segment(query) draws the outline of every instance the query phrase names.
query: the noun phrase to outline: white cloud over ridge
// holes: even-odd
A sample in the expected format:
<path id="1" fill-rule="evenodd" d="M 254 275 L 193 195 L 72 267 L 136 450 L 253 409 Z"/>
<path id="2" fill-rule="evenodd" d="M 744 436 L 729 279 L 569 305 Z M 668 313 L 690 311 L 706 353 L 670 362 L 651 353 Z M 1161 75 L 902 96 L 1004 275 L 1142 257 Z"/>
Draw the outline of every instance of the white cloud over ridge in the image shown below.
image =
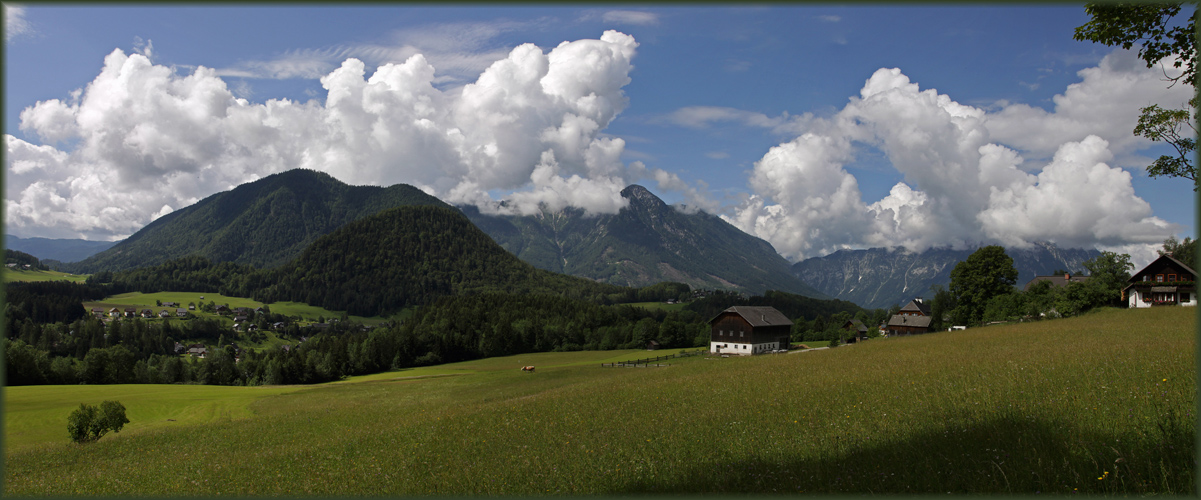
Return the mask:
<path id="1" fill-rule="evenodd" d="M 1128 62 L 1134 54 L 1116 50 L 1097 67 L 1079 71 L 1082 81 L 1055 98 L 1056 109 L 1050 112 L 1024 105 L 1008 105 L 993 113 L 958 103 L 932 89 L 922 90 L 897 68 L 877 70 L 845 107 L 831 117 L 808 120 L 806 133 L 774 148 L 755 164 L 749 185 L 754 194 L 725 217 L 743 230 L 768 240 L 784 256 L 796 261 L 846 248 L 903 246 L 916 252 L 934 246 L 964 247 L 986 242 L 1021 247 L 1036 241 L 1052 241 L 1064 247 L 1125 247 L 1158 243 L 1179 228 L 1153 215 L 1149 204 L 1134 193 L 1130 173 L 1110 164 L 1117 154 L 1130 154 L 1150 144 L 1130 134 L 1138 109 L 1152 103 L 1177 106 L 1188 99 L 1187 91 L 1166 89 L 1157 72 Z M 880 149 L 904 178 L 884 198 L 870 204 L 864 203 L 855 178 L 842 167 L 853 161 L 855 150 L 864 145 Z M 725 118 L 761 126 L 733 111 L 711 112 L 691 115 L 698 124 Z M 1045 165 L 1032 171 L 1022 154 L 1050 158 Z"/>
<path id="2" fill-rule="evenodd" d="M 449 202 L 479 204 L 484 211 L 533 212 L 541 202 L 553 208 L 571 205 L 599 213 L 614 213 L 626 203 L 619 193 L 627 184 L 646 178 L 679 188 L 684 184 L 672 174 L 620 161 L 625 142 L 601 133 L 628 104 L 622 89 L 629 82 L 637 41 L 621 32 L 607 31 L 599 39 L 564 42 L 546 53 L 532 44 L 518 46 L 457 92 L 444 93 L 433 86 L 435 68 L 419 53 L 398 64 L 384 64 L 368 76 L 364 62 L 350 57 L 321 77 L 326 101 L 269 100 L 259 105 L 235 96 L 213 69 L 200 67 L 185 77 L 142 56 L 113 50 L 96 79 L 69 99 L 42 101 L 21 112 L 21 130 L 47 143 L 37 145 L 6 135 L 8 176 L 6 199 L 9 228 L 39 228 L 50 237 L 113 238 L 131 234 L 150 220 L 209 195 L 278 172 L 300 167 L 323 171 L 351 184 L 413 184 Z M 503 208 L 488 192 L 514 191 Z"/>

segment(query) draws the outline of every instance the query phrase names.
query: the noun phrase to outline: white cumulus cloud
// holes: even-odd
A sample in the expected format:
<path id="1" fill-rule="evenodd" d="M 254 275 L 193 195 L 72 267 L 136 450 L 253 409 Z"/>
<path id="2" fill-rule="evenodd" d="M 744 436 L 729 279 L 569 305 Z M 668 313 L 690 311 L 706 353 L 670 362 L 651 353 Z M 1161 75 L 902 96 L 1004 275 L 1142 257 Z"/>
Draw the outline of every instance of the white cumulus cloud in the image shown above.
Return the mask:
<path id="1" fill-rule="evenodd" d="M 749 184 L 753 194 L 726 216 L 731 223 L 772 243 L 779 252 L 793 260 L 824 255 L 840 248 L 898 246 L 918 251 L 934 246 L 962 246 L 988 242 L 1021 247 L 1036 241 L 1051 241 L 1066 247 L 1116 247 L 1157 243 L 1179 228 L 1153 215 L 1148 203 L 1134 193 L 1129 172 L 1110 164 L 1118 153 L 1130 153 L 1143 146 L 1129 133 L 1134 124 L 1113 125 L 1113 118 L 1130 119 L 1142 105 L 1180 97 L 1162 92 L 1163 82 L 1152 78 L 1158 71 L 1124 64 L 1129 54 L 1121 50 L 1105 58 L 1100 66 L 1079 72 L 1083 80 L 1056 98 L 1056 111 L 1046 112 L 1022 105 L 1007 106 L 994 113 L 959 103 L 933 89 L 922 89 L 898 69 L 880 68 L 865 83 L 859 94 L 834 116 L 805 122 L 807 131 L 792 141 L 774 147 L 756 163 Z M 854 177 L 843 169 L 863 144 L 879 149 L 904 177 L 884 198 L 865 205 Z M 736 110 L 688 109 L 676 114 L 702 124 L 719 120 L 742 120 L 748 125 L 757 125 Z M 1052 157 L 1043 167 L 1031 169 L 1022 154 Z"/>
<path id="2" fill-rule="evenodd" d="M 420 53 L 368 72 L 365 62 L 350 57 L 320 77 L 326 98 L 302 103 L 280 98 L 256 104 L 235 95 L 214 69 L 200 67 L 184 76 L 141 55 L 115 50 L 106 57 L 100 75 L 70 98 L 42 101 L 21 112 L 21 130 L 44 141 L 41 145 L 7 135 L 7 223 L 12 227 L 63 237 L 115 238 L 132 233 L 151 220 L 217 192 L 278 172 L 299 167 L 323 171 L 351 184 L 413 184 L 449 202 L 479 204 L 483 210 L 527 213 L 543 202 L 551 207 L 573 206 L 594 212 L 613 213 L 625 204 L 618 192 L 630 183 L 646 178 L 679 188 L 682 183 L 660 170 L 621 163 L 625 142 L 602 132 L 628 104 L 624 92 L 638 44 L 631 36 L 608 30 L 599 39 L 567 41 L 546 52 L 529 43 L 515 48 L 458 91 L 444 92 L 434 87 L 435 67 Z M 511 193 L 503 205 L 489 193 Z"/>

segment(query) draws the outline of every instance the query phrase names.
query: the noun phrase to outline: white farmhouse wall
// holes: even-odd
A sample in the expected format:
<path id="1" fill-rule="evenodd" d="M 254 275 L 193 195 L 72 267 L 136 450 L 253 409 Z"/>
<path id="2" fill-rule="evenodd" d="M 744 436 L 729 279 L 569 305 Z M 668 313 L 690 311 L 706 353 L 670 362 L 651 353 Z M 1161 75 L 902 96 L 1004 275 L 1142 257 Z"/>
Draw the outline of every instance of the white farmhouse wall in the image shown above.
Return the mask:
<path id="1" fill-rule="evenodd" d="M 728 342 L 711 342 L 709 350 L 711 353 L 718 354 L 747 355 L 753 355 L 771 351 L 781 348 L 778 342 L 772 342 L 756 344 Z"/>

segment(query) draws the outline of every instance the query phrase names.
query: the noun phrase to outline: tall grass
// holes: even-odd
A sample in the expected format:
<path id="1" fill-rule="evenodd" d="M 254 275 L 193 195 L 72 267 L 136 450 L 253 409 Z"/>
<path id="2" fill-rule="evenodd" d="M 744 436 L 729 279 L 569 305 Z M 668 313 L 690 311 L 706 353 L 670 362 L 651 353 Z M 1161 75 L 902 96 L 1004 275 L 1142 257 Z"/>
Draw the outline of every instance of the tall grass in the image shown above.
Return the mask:
<path id="1" fill-rule="evenodd" d="M 320 386 L 262 398 L 251 404 L 252 418 L 122 433 L 83 447 L 63 442 L 26 451 L 8 450 L 5 477 L 9 494 L 219 495 L 223 494 L 422 495 L 428 494 L 755 493 L 1008 493 L 1194 494 L 1195 309 L 1160 308 L 1139 311 L 1113 310 L 1078 318 L 872 341 L 825 351 L 744 358 L 684 358 L 666 368 L 613 369 L 589 364 L 551 366 L 524 354 L 520 363 L 539 365 L 536 373 L 519 373 L 517 359 L 480 360 L 493 369 L 473 369 L 470 363 L 435 368 L 464 373 L 453 377 L 402 378 Z M 586 353 L 546 353 L 557 357 Z"/>

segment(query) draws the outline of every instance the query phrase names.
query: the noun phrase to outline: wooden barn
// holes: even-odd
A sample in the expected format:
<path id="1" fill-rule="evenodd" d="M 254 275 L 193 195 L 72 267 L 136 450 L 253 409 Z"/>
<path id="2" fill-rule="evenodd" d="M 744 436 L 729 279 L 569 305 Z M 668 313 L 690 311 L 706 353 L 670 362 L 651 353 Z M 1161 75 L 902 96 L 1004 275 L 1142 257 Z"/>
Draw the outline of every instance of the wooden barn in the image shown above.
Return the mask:
<path id="1" fill-rule="evenodd" d="M 762 306 L 733 306 L 723 311 L 710 320 L 711 330 L 710 352 L 716 354 L 754 355 L 780 349 L 788 349 L 790 340 L 792 321 L 781 312 L 772 307 Z"/>
<path id="2" fill-rule="evenodd" d="M 1164 305 L 1196 306 L 1197 302 L 1195 283 L 1197 274 L 1191 267 L 1169 256 L 1163 255 L 1133 275 L 1122 292 L 1122 299 L 1131 308 L 1141 308 Z"/>
<path id="3" fill-rule="evenodd" d="M 932 319 L 929 306 L 920 298 L 915 298 L 889 319 L 886 329 L 888 335 L 905 335 L 925 333 L 929 332 Z"/>

